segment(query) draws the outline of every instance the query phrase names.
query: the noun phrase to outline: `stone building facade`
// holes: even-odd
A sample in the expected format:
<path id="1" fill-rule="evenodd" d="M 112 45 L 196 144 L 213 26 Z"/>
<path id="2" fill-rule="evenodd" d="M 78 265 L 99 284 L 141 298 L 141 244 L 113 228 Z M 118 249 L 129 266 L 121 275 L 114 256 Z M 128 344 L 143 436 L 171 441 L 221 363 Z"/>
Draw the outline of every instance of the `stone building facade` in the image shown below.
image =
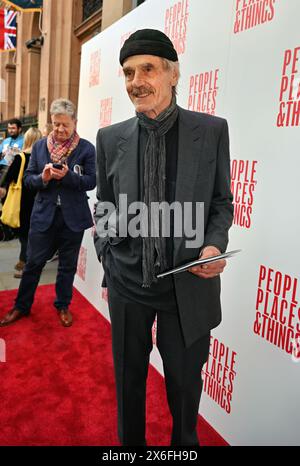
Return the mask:
<path id="1" fill-rule="evenodd" d="M 89 39 L 113 23 L 145 0 L 44 0 L 43 12 L 26 12 L 18 14 L 17 50 L 12 52 L 0 52 L 0 131 L 4 131 L 10 118 L 17 117 L 23 121 L 24 129 L 33 125 L 42 128 L 49 120 L 49 107 L 53 99 L 60 97 L 70 98 L 76 104 L 78 99 L 81 47 Z"/>

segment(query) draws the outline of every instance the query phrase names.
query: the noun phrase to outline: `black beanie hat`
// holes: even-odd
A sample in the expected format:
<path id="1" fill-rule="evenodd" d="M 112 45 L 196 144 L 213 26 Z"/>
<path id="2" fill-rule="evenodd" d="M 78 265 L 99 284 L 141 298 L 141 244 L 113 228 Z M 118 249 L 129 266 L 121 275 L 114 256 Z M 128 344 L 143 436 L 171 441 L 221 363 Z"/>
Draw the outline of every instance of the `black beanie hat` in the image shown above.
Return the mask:
<path id="1" fill-rule="evenodd" d="M 153 29 L 143 29 L 135 32 L 125 41 L 123 46 L 120 51 L 120 55 L 119 59 L 121 66 L 128 57 L 136 55 L 153 55 L 165 58 L 171 61 L 178 61 L 178 55 L 170 39 L 161 31 Z"/>

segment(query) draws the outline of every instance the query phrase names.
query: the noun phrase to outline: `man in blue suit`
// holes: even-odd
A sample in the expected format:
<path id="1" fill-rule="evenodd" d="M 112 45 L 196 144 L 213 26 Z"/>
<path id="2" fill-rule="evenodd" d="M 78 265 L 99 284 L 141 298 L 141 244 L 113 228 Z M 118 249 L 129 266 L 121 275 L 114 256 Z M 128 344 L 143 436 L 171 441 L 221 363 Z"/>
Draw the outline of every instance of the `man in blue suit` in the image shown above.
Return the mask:
<path id="1" fill-rule="evenodd" d="M 29 314 L 42 270 L 47 260 L 58 250 L 59 260 L 56 282 L 56 298 L 54 304 L 57 310 L 62 325 L 67 327 L 72 325 L 72 316 L 68 308 L 71 302 L 73 282 L 77 267 L 77 261 L 84 230 L 92 226 L 93 222 L 88 203 L 86 191 L 94 189 L 96 184 L 95 165 L 95 150 L 93 145 L 79 136 L 76 131 L 76 109 L 72 102 L 65 99 L 58 99 L 52 103 L 50 110 L 53 130 L 47 138 L 43 138 L 34 145 L 28 168 L 25 173 L 25 184 L 37 192 L 31 218 L 28 245 L 28 257 L 14 306 L 0 322 L 0 326 L 6 326 Z"/>

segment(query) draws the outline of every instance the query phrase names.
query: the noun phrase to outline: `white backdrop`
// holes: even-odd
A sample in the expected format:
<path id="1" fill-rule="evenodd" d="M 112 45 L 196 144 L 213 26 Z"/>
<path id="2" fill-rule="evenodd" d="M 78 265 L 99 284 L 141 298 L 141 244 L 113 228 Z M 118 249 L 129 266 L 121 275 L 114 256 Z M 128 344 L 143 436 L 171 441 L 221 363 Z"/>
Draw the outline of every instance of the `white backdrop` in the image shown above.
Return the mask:
<path id="1" fill-rule="evenodd" d="M 142 5 L 84 45 L 82 52 L 79 104 L 79 134 L 95 143 L 97 128 L 132 117 L 135 112 L 126 92 L 118 61 L 119 50 L 126 37 L 137 29 L 149 27 L 164 30 L 176 44 L 181 66 L 181 76 L 178 92 L 178 103 L 183 107 L 214 114 L 227 118 L 229 122 L 232 166 L 232 187 L 235 203 L 235 221 L 231 230 L 228 250 L 242 248 L 240 256 L 230 260 L 222 279 L 223 322 L 213 333 L 209 360 L 204 369 L 204 389 L 199 412 L 231 445 L 300 445 L 300 439 L 300 351 L 297 342 L 300 338 L 299 279 L 300 256 L 298 246 L 300 233 L 298 171 L 300 96 L 300 34 L 299 30 L 300 2 L 295 0 L 148 0 Z M 74 286 L 108 319 L 107 303 L 101 298 L 102 271 L 95 255 L 91 229 L 85 233 Z M 162 367 L 159 355 L 155 347 L 150 360 L 162 374 Z M 91 209 L 96 199 L 93 192 L 90 197 Z"/>

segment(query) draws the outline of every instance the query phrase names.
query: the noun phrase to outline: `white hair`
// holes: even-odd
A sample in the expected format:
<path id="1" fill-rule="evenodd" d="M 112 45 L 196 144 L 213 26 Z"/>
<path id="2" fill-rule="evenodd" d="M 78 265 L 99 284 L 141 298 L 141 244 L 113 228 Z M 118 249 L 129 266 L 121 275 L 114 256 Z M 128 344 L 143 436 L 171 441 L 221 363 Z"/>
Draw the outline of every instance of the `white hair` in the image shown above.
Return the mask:
<path id="1" fill-rule="evenodd" d="M 169 71 L 175 71 L 177 77 L 177 81 L 179 80 L 180 76 L 180 71 L 179 62 L 177 61 L 172 61 L 165 58 L 161 58 L 164 68 L 165 69 Z M 177 95 L 177 83 L 175 87 L 174 85 L 172 89 L 173 95 Z"/>
<path id="2" fill-rule="evenodd" d="M 53 101 L 50 108 L 50 114 L 53 115 L 64 114 L 69 115 L 72 119 L 76 119 L 76 108 L 75 106 L 70 100 L 62 98 L 60 98 Z"/>

